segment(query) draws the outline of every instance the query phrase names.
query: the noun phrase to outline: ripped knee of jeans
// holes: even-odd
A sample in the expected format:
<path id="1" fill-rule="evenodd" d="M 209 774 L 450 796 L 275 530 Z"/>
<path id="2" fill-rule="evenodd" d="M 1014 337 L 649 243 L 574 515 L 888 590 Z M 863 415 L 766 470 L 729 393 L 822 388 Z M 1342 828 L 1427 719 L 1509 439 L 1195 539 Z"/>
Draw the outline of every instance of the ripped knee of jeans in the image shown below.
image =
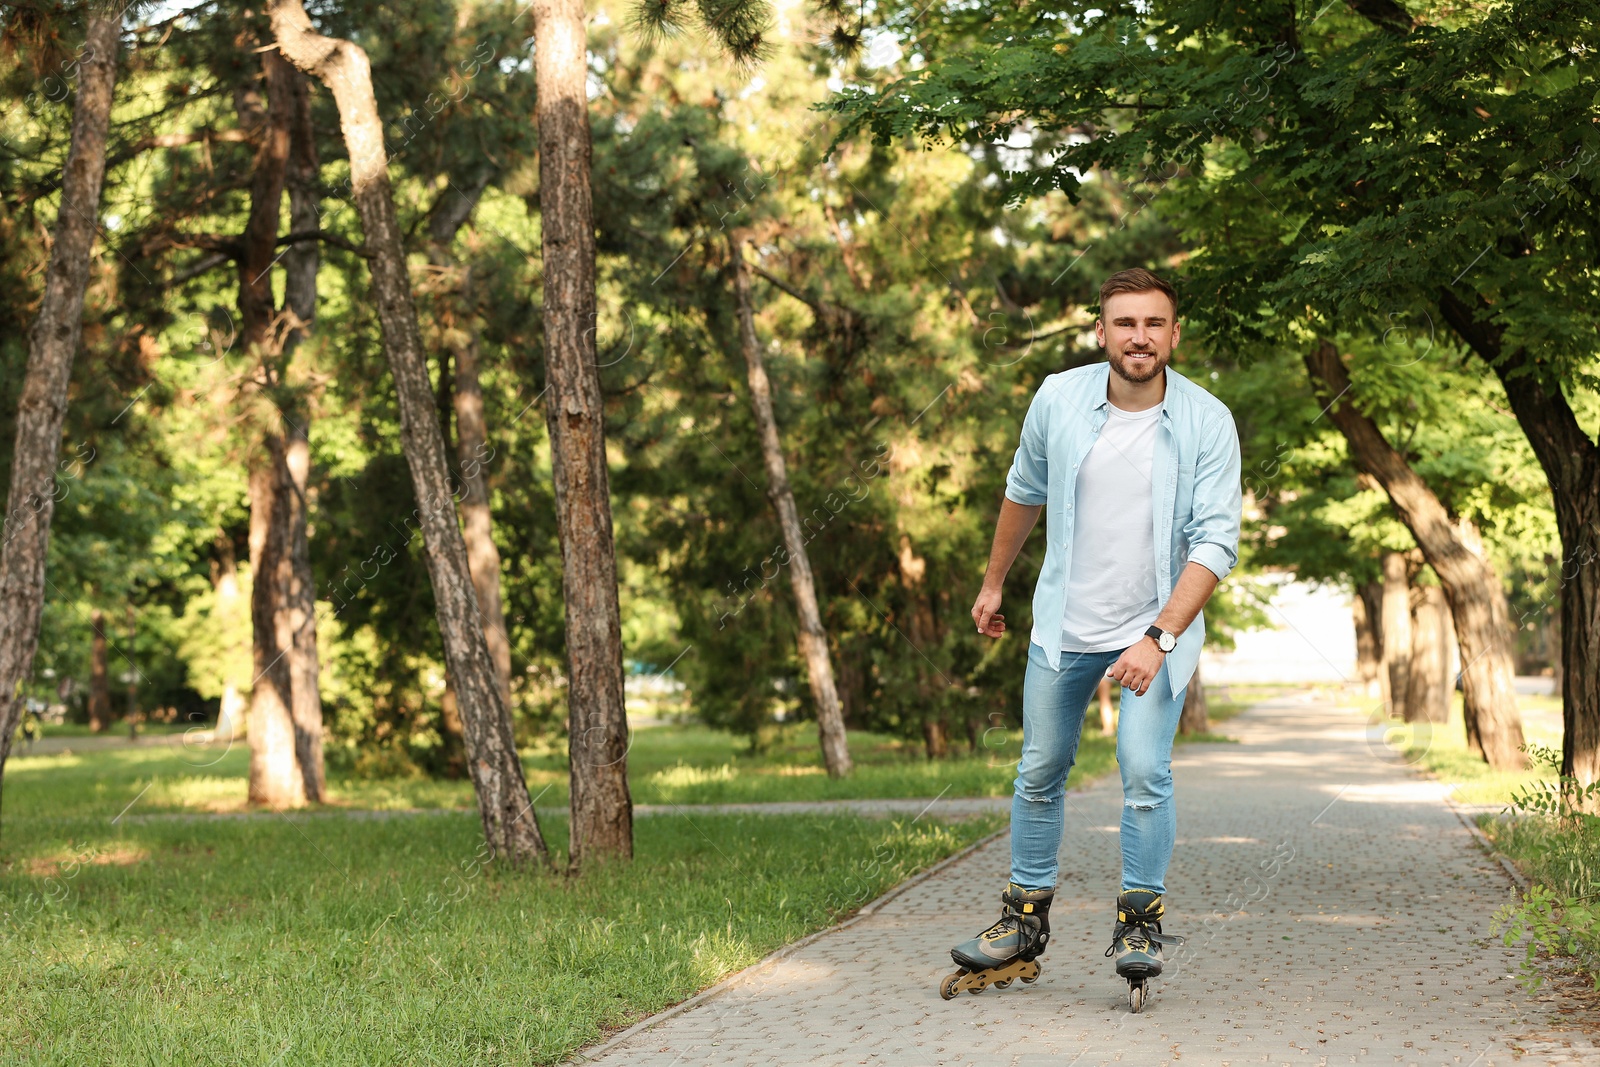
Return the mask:
<path id="1" fill-rule="evenodd" d="M 1149 811 L 1154 810 L 1160 806 L 1159 802 L 1153 801 L 1137 800 L 1129 798 L 1124 801 L 1124 807 L 1142 811 Z"/>

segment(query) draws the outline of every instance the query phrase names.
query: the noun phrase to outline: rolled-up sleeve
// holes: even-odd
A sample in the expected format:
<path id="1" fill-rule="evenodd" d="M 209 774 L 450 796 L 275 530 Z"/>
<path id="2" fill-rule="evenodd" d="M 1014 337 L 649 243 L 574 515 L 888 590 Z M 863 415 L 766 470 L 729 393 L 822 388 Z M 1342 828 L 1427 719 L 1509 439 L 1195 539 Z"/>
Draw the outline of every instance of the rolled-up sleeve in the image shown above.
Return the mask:
<path id="1" fill-rule="evenodd" d="M 1240 446 L 1232 414 L 1226 413 L 1214 420 L 1208 428 L 1197 459 L 1192 514 L 1184 529 L 1189 561 L 1199 563 L 1214 573 L 1219 581 L 1227 577 L 1237 562 L 1242 507 Z"/>
<path id="2" fill-rule="evenodd" d="M 1042 388 L 1036 392 L 1025 417 L 1020 436 L 1020 442 L 1006 479 L 1005 496 L 1019 505 L 1038 506 L 1047 503 L 1048 472 L 1047 449 L 1047 429 L 1044 408 L 1047 402 L 1046 389 Z"/>

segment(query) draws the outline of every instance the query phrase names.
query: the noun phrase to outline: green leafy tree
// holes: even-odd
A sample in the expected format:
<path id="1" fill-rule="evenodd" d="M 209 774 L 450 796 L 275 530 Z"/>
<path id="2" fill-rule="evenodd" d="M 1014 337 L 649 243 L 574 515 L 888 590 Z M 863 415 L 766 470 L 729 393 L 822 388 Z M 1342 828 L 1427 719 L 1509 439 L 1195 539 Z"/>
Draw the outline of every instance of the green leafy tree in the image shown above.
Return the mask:
<path id="1" fill-rule="evenodd" d="M 1600 664 L 1593 663 L 1600 454 L 1583 414 L 1593 406 L 1593 208 L 1600 137 L 1589 120 L 1596 49 L 1593 20 L 1569 5 L 1535 1 L 1482 9 L 1366 3 L 1303 9 L 1297 3 L 1241 7 L 1219 4 L 977 6 L 915 19 L 909 6 L 885 12 L 883 22 L 930 56 L 927 65 L 879 91 L 849 87 L 834 104 L 850 131 L 867 128 L 884 140 L 909 134 L 969 144 L 1025 133 L 1032 156 L 1007 179 L 1020 198 L 1059 188 L 1076 196 L 1095 166 L 1138 177 L 1181 213 L 1176 222 L 1199 249 L 1186 268 L 1186 285 L 1216 346 L 1243 355 L 1280 346 L 1303 352 L 1335 334 L 1380 336 L 1398 321 L 1451 329 L 1498 380 L 1547 477 L 1562 538 L 1562 605 L 1566 707 L 1565 768 L 1586 782 L 1600 776 Z"/>

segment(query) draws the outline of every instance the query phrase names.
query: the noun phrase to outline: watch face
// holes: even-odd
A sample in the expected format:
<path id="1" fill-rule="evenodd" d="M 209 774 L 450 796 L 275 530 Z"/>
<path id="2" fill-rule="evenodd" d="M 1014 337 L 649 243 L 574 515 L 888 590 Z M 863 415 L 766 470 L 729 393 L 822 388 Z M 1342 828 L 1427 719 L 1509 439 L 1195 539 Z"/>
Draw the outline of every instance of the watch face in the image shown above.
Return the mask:
<path id="1" fill-rule="evenodd" d="M 1163 632 L 1159 640 L 1159 646 L 1163 652 L 1170 652 L 1175 646 L 1177 637 L 1169 632 Z"/>

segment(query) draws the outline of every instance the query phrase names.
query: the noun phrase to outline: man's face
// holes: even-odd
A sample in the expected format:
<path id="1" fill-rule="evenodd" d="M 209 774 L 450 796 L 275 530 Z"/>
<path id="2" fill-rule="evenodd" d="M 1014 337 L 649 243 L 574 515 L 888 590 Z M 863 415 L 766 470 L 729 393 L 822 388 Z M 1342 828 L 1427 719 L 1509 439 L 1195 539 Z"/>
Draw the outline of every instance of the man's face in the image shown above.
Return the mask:
<path id="1" fill-rule="evenodd" d="M 1141 292 L 1115 294 L 1108 299 L 1096 324 L 1096 335 L 1100 346 L 1106 349 L 1111 367 L 1119 376 L 1130 383 L 1141 384 L 1153 379 L 1165 369 L 1179 340 L 1179 330 L 1171 301 L 1159 289 Z"/>

